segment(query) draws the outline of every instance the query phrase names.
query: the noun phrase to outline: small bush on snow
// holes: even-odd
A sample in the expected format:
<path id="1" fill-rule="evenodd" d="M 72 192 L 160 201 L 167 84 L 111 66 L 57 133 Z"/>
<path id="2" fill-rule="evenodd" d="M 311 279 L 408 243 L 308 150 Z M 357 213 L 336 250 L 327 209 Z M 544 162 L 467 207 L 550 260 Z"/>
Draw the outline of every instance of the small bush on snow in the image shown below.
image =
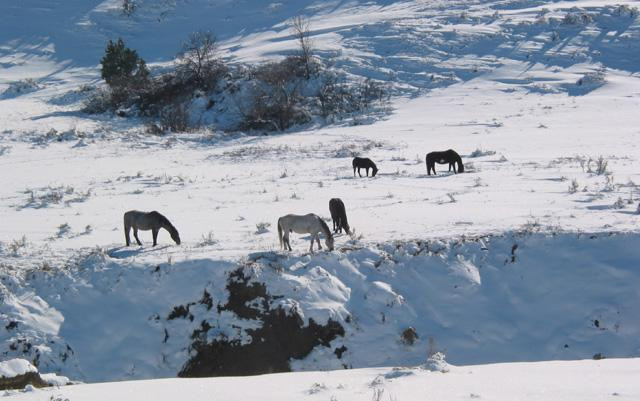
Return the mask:
<path id="1" fill-rule="evenodd" d="M 10 83 L 8 88 L 1 94 L 4 96 L 15 96 L 35 91 L 40 89 L 40 85 L 34 79 L 30 78 L 25 79 L 21 80 Z"/>
<path id="2" fill-rule="evenodd" d="M 640 15 L 640 12 L 637 7 L 632 7 L 628 5 L 624 4 L 626 5 L 620 5 L 616 7 L 613 12 L 613 15 L 620 16 L 628 16 L 632 18 L 634 18 Z"/>
<path id="3" fill-rule="evenodd" d="M 579 185 L 576 179 L 573 179 L 568 189 L 568 191 L 571 195 L 572 194 L 576 193 L 579 187 Z"/>
<path id="4" fill-rule="evenodd" d="M 202 247 L 214 245 L 218 243 L 218 241 L 214 238 L 214 234 L 213 231 L 209 231 L 206 235 L 202 235 L 201 241 L 197 244 L 198 247 Z"/>
<path id="5" fill-rule="evenodd" d="M 255 234 L 261 234 L 269 232 L 269 227 L 271 227 L 271 224 L 267 222 L 261 222 L 257 224 L 256 225 L 256 230 Z"/>
<path id="6" fill-rule="evenodd" d="M 469 157 L 472 158 L 487 156 L 494 155 L 497 153 L 495 151 L 489 150 L 483 150 L 479 148 L 470 153 Z"/>
<path id="7" fill-rule="evenodd" d="M 569 25 L 585 25 L 594 21 L 593 16 L 585 12 L 577 11 L 573 11 L 566 14 L 565 15 L 562 20 L 562 24 Z"/>

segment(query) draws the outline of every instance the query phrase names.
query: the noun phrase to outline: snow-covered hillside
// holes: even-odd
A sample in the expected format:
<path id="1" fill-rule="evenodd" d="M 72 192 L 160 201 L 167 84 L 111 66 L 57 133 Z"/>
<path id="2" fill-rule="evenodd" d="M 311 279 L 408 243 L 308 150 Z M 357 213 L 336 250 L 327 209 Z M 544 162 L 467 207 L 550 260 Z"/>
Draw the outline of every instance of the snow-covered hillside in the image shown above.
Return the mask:
<path id="1" fill-rule="evenodd" d="M 500 362 L 640 356 L 638 244 L 640 161 L 640 20 L 637 1 L 324 1 L 238 2 L 205 0 L 139 1 L 132 16 L 123 15 L 120 1 L 24 1 L 20 5 L 0 3 L 0 324 L 0 359 L 24 357 L 45 371 L 89 381 L 306 370 L 419 365 L 430 351 L 445 351 L 450 362 L 459 365 Z M 83 104 L 100 81 L 99 62 L 107 40 L 121 37 L 157 70 L 169 66 L 189 32 L 210 28 L 218 37 L 227 63 L 237 64 L 279 59 L 297 49 L 289 18 L 301 14 L 308 17 L 316 55 L 348 77 L 371 78 L 388 84 L 392 96 L 388 115 L 358 116 L 332 123 L 320 120 L 269 135 L 222 131 L 202 94 L 190 104 L 191 119 L 207 123 L 190 133 L 147 135 L 144 118 L 82 113 Z M 335 251 L 306 254 L 309 237 L 293 235 L 291 256 L 278 251 L 276 218 L 287 213 L 329 215 L 328 201 L 336 196 L 344 201 L 354 236 L 337 235 Z M 122 214 L 129 209 L 159 210 L 177 226 L 183 243 L 176 247 L 164 230 L 153 249 L 150 232 L 141 232 L 143 246 L 124 247 Z M 451 148 L 461 153 L 466 172 L 456 175 L 437 164 L 438 175 L 426 175 L 425 153 Z M 381 170 L 375 178 L 355 178 L 350 163 L 354 155 L 371 157 Z M 629 390 L 606 389 L 593 382 L 585 394 L 630 394 Z M 403 386 L 425 386 L 420 372 L 400 378 Z M 633 360 L 608 364 L 631 375 L 638 363 Z M 382 372 L 374 370 L 352 373 L 368 383 Z M 489 396 L 493 390 L 464 390 L 459 397 Z M 527 365 L 552 376 L 559 365 Z M 438 375 L 424 373 L 429 386 L 444 386 Z M 353 391 L 370 400 L 372 389 Z M 489 375 L 510 367 L 485 367 Z M 574 366 L 593 372 L 589 361 Z M 331 397 L 320 390 L 309 397 Z M 153 382 L 156 387 L 176 382 Z"/>

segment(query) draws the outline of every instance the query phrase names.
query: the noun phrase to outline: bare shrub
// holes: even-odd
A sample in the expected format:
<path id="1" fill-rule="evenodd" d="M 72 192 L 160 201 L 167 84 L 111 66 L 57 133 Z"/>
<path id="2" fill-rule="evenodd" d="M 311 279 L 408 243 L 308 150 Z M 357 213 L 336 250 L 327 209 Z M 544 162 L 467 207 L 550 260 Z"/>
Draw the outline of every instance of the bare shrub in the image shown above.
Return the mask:
<path id="1" fill-rule="evenodd" d="M 25 248 L 27 244 L 27 241 L 26 236 L 23 235 L 20 239 L 14 240 L 10 242 L 8 246 L 10 253 L 11 256 L 19 256 L 21 249 Z"/>
<path id="2" fill-rule="evenodd" d="M 338 77 L 334 75 L 329 75 L 325 79 L 318 93 L 318 100 L 320 104 L 320 112 L 323 117 L 336 116 L 357 112 L 361 112 L 369 110 L 376 103 L 383 105 L 388 101 L 388 92 L 386 87 L 382 83 L 368 78 L 359 82 L 351 83 L 346 82 L 338 83 Z"/>
<path id="3" fill-rule="evenodd" d="M 569 194 L 573 194 L 577 192 L 579 187 L 578 181 L 575 179 L 573 179 L 568 189 Z"/>
<path id="4" fill-rule="evenodd" d="M 598 175 L 602 175 L 606 173 L 607 171 L 608 162 L 603 156 L 599 156 L 597 160 L 596 161 L 596 168 L 595 173 Z"/>
<path id="5" fill-rule="evenodd" d="M 209 31 L 197 31 L 190 34 L 187 39 L 182 45 L 182 49 L 178 56 L 180 64 L 179 70 L 189 79 L 193 79 L 199 87 L 206 90 L 214 88 L 219 78 L 226 72 L 226 68 L 218 54 L 218 48 L 215 36 Z"/>
<path id="6" fill-rule="evenodd" d="M 215 239 L 213 231 L 210 231 L 206 234 L 202 235 L 201 241 L 197 244 L 198 247 L 202 247 L 214 245 L 218 243 L 218 240 Z"/>
<path id="7" fill-rule="evenodd" d="M 71 229 L 70 225 L 67 223 L 63 223 L 57 227 L 56 237 L 59 238 L 61 238 L 70 233 Z"/>
<path id="8" fill-rule="evenodd" d="M 593 16 L 587 13 L 583 12 L 570 12 L 564 15 L 562 20 L 562 24 L 569 25 L 585 25 L 594 21 Z"/>
<path id="9" fill-rule="evenodd" d="M 625 203 L 623 199 L 620 197 L 619 196 L 612 206 L 615 209 L 622 209 L 625 207 Z"/>
<path id="10" fill-rule="evenodd" d="M 270 231 L 269 229 L 271 226 L 271 224 L 267 222 L 261 222 L 257 224 L 256 225 L 256 229 L 255 234 L 262 234 L 266 233 Z"/>
<path id="11" fill-rule="evenodd" d="M 310 120 L 310 114 L 303 106 L 303 98 L 299 91 L 301 83 L 298 78 L 301 71 L 298 62 L 292 58 L 288 58 L 280 62 L 265 64 L 256 68 L 252 74 L 257 81 L 252 88 L 251 101 L 248 110 L 244 111 L 245 116 L 244 127 L 251 129 L 265 129 L 284 130 L 295 124 L 300 124 Z"/>
<path id="12" fill-rule="evenodd" d="M 102 88 L 94 90 L 85 101 L 83 107 L 82 112 L 90 114 L 97 114 L 106 112 L 113 109 L 117 108 L 117 104 L 115 104 L 110 90 Z"/>
<path id="13" fill-rule="evenodd" d="M 602 189 L 603 192 L 613 192 L 616 188 L 615 189 L 614 176 L 612 175 L 606 175 L 605 177 L 605 181 L 604 185 Z"/>
<path id="14" fill-rule="evenodd" d="M 633 7 L 625 4 L 626 5 L 619 5 L 614 9 L 613 14 L 613 15 L 620 16 L 630 16 L 628 17 L 634 18 L 640 15 L 640 12 L 637 7 Z"/>
<path id="15" fill-rule="evenodd" d="M 470 153 L 468 157 L 473 158 L 481 157 L 486 156 L 495 155 L 496 153 L 495 151 L 489 150 L 485 150 L 478 148 L 477 148 L 472 152 Z"/>
<path id="16" fill-rule="evenodd" d="M 189 118 L 187 110 L 183 104 L 176 104 L 165 109 L 161 115 L 161 126 L 163 131 L 169 130 L 173 132 L 184 132 L 188 130 L 189 126 Z"/>

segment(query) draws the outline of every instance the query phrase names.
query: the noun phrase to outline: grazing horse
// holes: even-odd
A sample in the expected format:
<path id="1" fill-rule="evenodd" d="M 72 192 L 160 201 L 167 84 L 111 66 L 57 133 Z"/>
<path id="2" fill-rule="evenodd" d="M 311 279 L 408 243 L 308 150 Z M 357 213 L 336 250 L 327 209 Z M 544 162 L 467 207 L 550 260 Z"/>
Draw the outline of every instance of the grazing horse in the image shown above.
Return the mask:
<path id="1" fill-rule="evenodd" d="M 354 172 L 354 178 L 356 173 L 356 168 L 358 173 L 361 178 L 360 169 L 362 168 L 366 169 L 366 174 L 368 178 L 369 174 L 369 169 L 372 168 L 372 177 L 375 177 L 378 171 L 378 169 L 374 162 L 368 158 L 354 157 L 352 164 Z"/>
<path id="2" fill-rule="evenodd" d="M 130 245 L 130 240 L 129 233 L 131 228 L 133 228 L 133 234 L 138 245 L 142 245 L 142 244 L 138 237 L 138 230 L 151 230 L 153 238 L 153 246 L 157 246 L 157 238 L 160 227 L 166 229 L 170 234 L 172 238 L 179 246 L 181 242 L 178 231 L 165 216 L 156 211 L 148 212 L 144 212 L 134 210 L 124 213 L 124 227 L 126 243 L 126 247 Z"/>
<path id="3" fill-rule="evenodd" d="M 331 216 L 333 223 L 333 227 L 334 233 L 341 233 L 343 228 L 350 236 L 350 228 L 347 219 L 346 212 L 344 204 L 342 200 L 338 198 L 332 198 L 329 203 L 329 207 Z"/>
<path id="4" fill-rule="evenodd" d="M 325 244 L 330 251 L 333 250 L 334 244 L 333 237 L 329 228 L 325 222 L 317 215 L 311 213 L 302 216 L 290 214 L 280 217 L 277 223 L 280 246 L 286 250 L 292 251 L 289 239 L 289 233 L 294 232 L 299 234 L 303 234 L 307 233 L 311 234 L 311 243 L 309 251 L 313 253 L 313 244 L 316 239 L 319 249 L 323 249 L 320 244 L 319 233 L 323 232 L 325 236 Z"/>
<path id="5" fill-rule="evenodd" d="M 449 172 L 453 166 L 454 173 L 460 172 L 460 173 L 464 172 L 464 167 L 462 163 L 462 159 L 458 153 L 451 149 L 447 150 L 438 152 L 431 152 L 426 155 L 426 163 L 428 174 L 429 176 L 433 170 L 434 175 L 436 174 L 435 167 L 435 163 L 442 164 L 449 163 Z M 458 167 L 456 172 L 456 162 Z"/>

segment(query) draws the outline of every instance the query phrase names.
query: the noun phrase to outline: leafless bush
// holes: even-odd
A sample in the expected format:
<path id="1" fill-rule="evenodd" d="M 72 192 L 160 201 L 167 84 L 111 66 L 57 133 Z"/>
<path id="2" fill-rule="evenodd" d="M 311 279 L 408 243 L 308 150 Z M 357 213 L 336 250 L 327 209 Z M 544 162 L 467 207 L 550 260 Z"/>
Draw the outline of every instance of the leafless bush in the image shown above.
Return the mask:
<path id="1" fill-rule="evenodd" d="M 616 189 L 615 186 L 614 179 L 613 175 L 609 175 L 611 174 L 605 176 L 605 181 L 604 185 L 602 189 L 603 192 L 612 192 Z"/>
<path id="2" fill-rule="evenodd" d="M 83 107 L 82 112 L 90 114 L 97 114 L 106 112 L 110 110 L 113 110 L 119 106 L 115 103 L 110 90 L 104 88 L 100 88 L 93 91 L 86 100 Z"/>
<path id="3" fill-rule="evenodd" d="M 301 83 L 297 78 L 299 66 L 295 60 L 288 58 L 280 62 L 265 64 L 255 69 L 252 74 L 257 81 L 253 86 L 251 99 L 249 107 L 244 113 L 245 117 L 244 128 L 255 129 L 265 129 L 284 130 L 295 124 L 300 124 L 310 120 L 310 114 L 303 106 L 303 98 L 299 91 Z"/>
<path id="4" fill-rule="evenodd" d="M 187 39 L 183 44 L 182 49 L 178 56 L 180 63 L 180 71 L 189 78 L 193 79 L 199 87 L 206 90 L 214 88 L 219 78 L 226 73 L 226 68 L 218 54 L 218 47 L 214 35 L 208 31 L 197 31 L 190 34 Z"/>
<path id="5" fill-rule="evenodd" d="M 485 150 L 478 148 L 471 152 L 469 156 L 471 158 L 473 158 L 486 156 L 495 155 L 496 153 L 497 152 L 490 150 Z"/>
<path id="6" fill-rule="evenodd" d="M 599 156 L 597 160 L 596 161 L 596 168 L 595 173 L 598 175 L 602 175 L 608 172 L 607 171 L 608 162 L 603 156 Z"/>
<path id="7" fill-rule="evenodd" d="M 61 238 L 70 233 L 71 229 L 70 225 L 67 223 L 63 223 L 57 227 L 56 237 L 59 238 Z"/>
<path id="8" fill-rule="evenodd" d="M 593 16 L 587 13 L 583 12 L 569 12 L 562 18 L 562 23 L 566 25 L 585 25 L 593 22 Z"/>
<path id="9" fill-rule="evenodd" d="M 169 130 L 173 132 L 184 132 L 188 130 L 189 126 L 189 118 L 187 110 L 183 104 L 176 104 L 165 109 L 161 115 L 161 122 L 162 130 L 165 131 Z"/>
<path id="10" fill-rule="evenodd" d="M 318 93 L 318 100 L 320 104 L 320 109 L 321 115 L 325 117 L 334 116 L 338 116 L 351 113 L 367 111 L 376 103 L 383 105 L 388 101 L 388 92 L 386 87 L 382 83 L 369 79 L 354 83 L 347 82 L 339 83 L 337 76 L 329 75 L 325 80 Z"/>
<path id="11" fill-rule="evenodd" d="M 640 15 L 640 12 L 637 7 L 632 7 L 628 5 L 624 4 L 626 5 L 620 5 L 616 7 L 613 12 L 613 15 L 620 16 L 628 16 L 632 18 L 634 18 Z"/>
<path id="12" fill-rule="evenodd" d="M 10 242 L 8 246 L 10 253 L 10 255 L 15 257 L 19 256 L 20 250 L 26 247 L 27 243 L 26 235 L 25 237 L 24 234 L 20 239 L 14 240 Z"/>
<path id="13" fill-rule="evenodd" d="M 255 234 L 261 234 L 269 232 L 269 227 L 271 227 L 271 224 L 267 222 L 261 222 L 257 224 L 256 225 L 256 230 Z"/>
<path id="14" fill-rule="evenodd" d="M 209 231 L 206 235 L 202 235 L 201 241 L 197 244 L 198 247 L 202 247 L 214 245 L 218 243 L 218 241 L 214 238 L 214 234 L 213 231 Z"/>
<path id="15" fill-rule="evenodd" d="M 573 179 L 568 189 L 569 194 L 573 194 L 577 192 L 579 187 L 578 181 L 575 179 Z"/>
<path id="16" fill-rule="evenodd" d="M 612 206 L 615 209 L 622 209 L 625 207 L 625 203 L 623 199 L 620 197 L 619 196 Z"/>

